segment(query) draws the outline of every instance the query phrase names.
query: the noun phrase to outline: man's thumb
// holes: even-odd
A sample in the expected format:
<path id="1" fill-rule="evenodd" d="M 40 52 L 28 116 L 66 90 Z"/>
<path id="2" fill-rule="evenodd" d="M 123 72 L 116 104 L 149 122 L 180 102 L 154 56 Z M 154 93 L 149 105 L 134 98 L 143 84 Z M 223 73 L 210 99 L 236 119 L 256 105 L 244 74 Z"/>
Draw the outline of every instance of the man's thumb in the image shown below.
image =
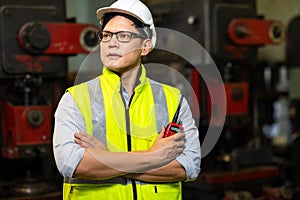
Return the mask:
<path id="1" fill-rule="evenodd" d="M 165 127 L 163 125 L 162 128 L 160 132 L 158 137 L 161 138 L 163 138 L 165 130 Z"/>

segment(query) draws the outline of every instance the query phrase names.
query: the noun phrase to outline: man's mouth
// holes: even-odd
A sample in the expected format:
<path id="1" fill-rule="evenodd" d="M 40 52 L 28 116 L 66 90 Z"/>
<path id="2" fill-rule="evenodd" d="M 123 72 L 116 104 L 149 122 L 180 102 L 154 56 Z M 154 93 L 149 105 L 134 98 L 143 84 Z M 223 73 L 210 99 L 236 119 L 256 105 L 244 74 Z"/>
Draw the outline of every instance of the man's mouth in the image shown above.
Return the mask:
<path id="1" fill-rule="evenodd" d="M 112 59 L 119 59 L 117 58 L 123 57 L 119 54 L 114 53 L 110 53 L 106 56 Z"/>

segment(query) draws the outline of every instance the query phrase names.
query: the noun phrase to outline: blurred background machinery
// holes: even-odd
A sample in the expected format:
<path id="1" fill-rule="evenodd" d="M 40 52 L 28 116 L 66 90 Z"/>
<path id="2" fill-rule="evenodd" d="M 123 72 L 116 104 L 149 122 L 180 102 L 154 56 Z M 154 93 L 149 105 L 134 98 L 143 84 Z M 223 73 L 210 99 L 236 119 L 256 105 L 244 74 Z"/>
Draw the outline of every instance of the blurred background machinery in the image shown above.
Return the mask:
<path id="1" fill-rule="evenodd" d="M 181 1 L 157 1 L 148 3 L 152 9 L 157 26 L 178 31 L 185 34 L 201 44 L 211 57 L 217 66 L 223 78 L 227 101 L 226 121 L 221 136 L 213 150 L 202 161 L 201 166 L 202 170 L 201 174 L 196 182 L 184 184 L 185 199 L 194 199 L 198 197 L 204 199 L 298 199 L 296 193 L 299 182 L 293 178 L 297 173 L 296 166 L 298 166 L 296 159 L 299 146 L 292 136 L 298 126 L 299 103 L 294 100 L 294 125 L 292 125 L 290 111 L 291 107 L 289 74 L 290 66 L 299 66 L 299 59 L 294 48 L 299 48 L 299 41 L 294 34 L 300 33 L 295 27 L 299 22 L 293 21 L 289 28 L 279 19 L 268 18 L 258 14 L 256 1 L 248 0 L 217 0 Z M 189 69 L 190 81 L 200 103 L 200 139 L 202 143 L 210 121 L 211 107 L 218 106 L 217 102 L 211 106 L 209 94 L 200 73 L 196 71 L 194 66 L 206 64 L 200 59 L 201 55 L 193 54 L 198 57 L 199 63 L 189 63 L 184 59 L 165 51 L 156 49 L 148 58 L 150 63 L 154 61 L 168 65 L 176 63 L 180 70 Z M 258 58 L 258 52 L 261 47 L 281 45 L 283 42 L 287 42 L 287 57 L 291 61 L 281 62 L 272 59 L 265 61 Z M 175 46 L 189 52 L 190 48 L 181 43 L 172 41 L 172 35 L 158 39 L 158 44 L 162 43 L 166 46 Z M 292 161 L 289 155 L 293 155 Z"/>
<path id="2" fill-rule="evenodd" d="M 66 57 L 80 53 L 85 54 L 90 52 L 97 44 L 96 32 L 97 26 L 93 24 L 79 24 L 67 20 L 65 14 L 65 2 L 60 0 L 49 0 L 42 1 L 26 0 L 22 1 L 0 0 L 0 98 L 1 116 L 0 133 L 1 137 L 0 176 L 0 199 L 61 199 L 61 191 L 62 181 L 55 166 L 52 151 L 53 114 L 58 102 L 66 87 L 68 71 Z"/>

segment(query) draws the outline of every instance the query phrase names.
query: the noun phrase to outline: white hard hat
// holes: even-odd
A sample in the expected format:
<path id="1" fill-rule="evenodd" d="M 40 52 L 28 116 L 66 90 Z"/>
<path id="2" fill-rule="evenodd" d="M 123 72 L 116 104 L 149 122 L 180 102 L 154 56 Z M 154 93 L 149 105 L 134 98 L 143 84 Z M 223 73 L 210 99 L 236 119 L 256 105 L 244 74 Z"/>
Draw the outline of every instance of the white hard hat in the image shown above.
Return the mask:
<path id="1" fill-rule="evenodd" d="M 112 4 L 108 7 L 104 7 L 97 10 L 97 18 L 100 20 L 105 13 L 109 13 L 113 12 L 124 13 L 132 16 L 136 18 L 144 24 L 149 25 L 152 32 L 152 39 L 151 37 L 152 43 L 152 47 L 153 49 L 156 43 L 156 33 L 153 21 L 152 15 L 148 7 L 143 3 L 139 0 L 118 0 Z"/>

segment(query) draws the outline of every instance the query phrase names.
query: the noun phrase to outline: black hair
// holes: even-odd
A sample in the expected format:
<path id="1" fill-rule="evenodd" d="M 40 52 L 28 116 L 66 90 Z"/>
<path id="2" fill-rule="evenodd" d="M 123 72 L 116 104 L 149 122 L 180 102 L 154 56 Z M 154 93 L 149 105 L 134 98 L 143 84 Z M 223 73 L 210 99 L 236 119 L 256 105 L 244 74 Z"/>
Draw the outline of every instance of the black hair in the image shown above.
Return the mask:
<path id="1" fill-rule="evenodd" d="M 139 33 L 141 33 L 145 38 L 150 39 L 152 38 L 152 33 L 150 29 L 149 25 L 142 23 L 141 21 L 134 17 L 128 14 L 117 12 L 109 12 L 111 13 L 106 13 L 102 16 L 101 20 L 100 29 L 102 31 L 106 25 L 110 20 L 116 16 L 122 16 L 132 21 L 137 29 Z"/>

